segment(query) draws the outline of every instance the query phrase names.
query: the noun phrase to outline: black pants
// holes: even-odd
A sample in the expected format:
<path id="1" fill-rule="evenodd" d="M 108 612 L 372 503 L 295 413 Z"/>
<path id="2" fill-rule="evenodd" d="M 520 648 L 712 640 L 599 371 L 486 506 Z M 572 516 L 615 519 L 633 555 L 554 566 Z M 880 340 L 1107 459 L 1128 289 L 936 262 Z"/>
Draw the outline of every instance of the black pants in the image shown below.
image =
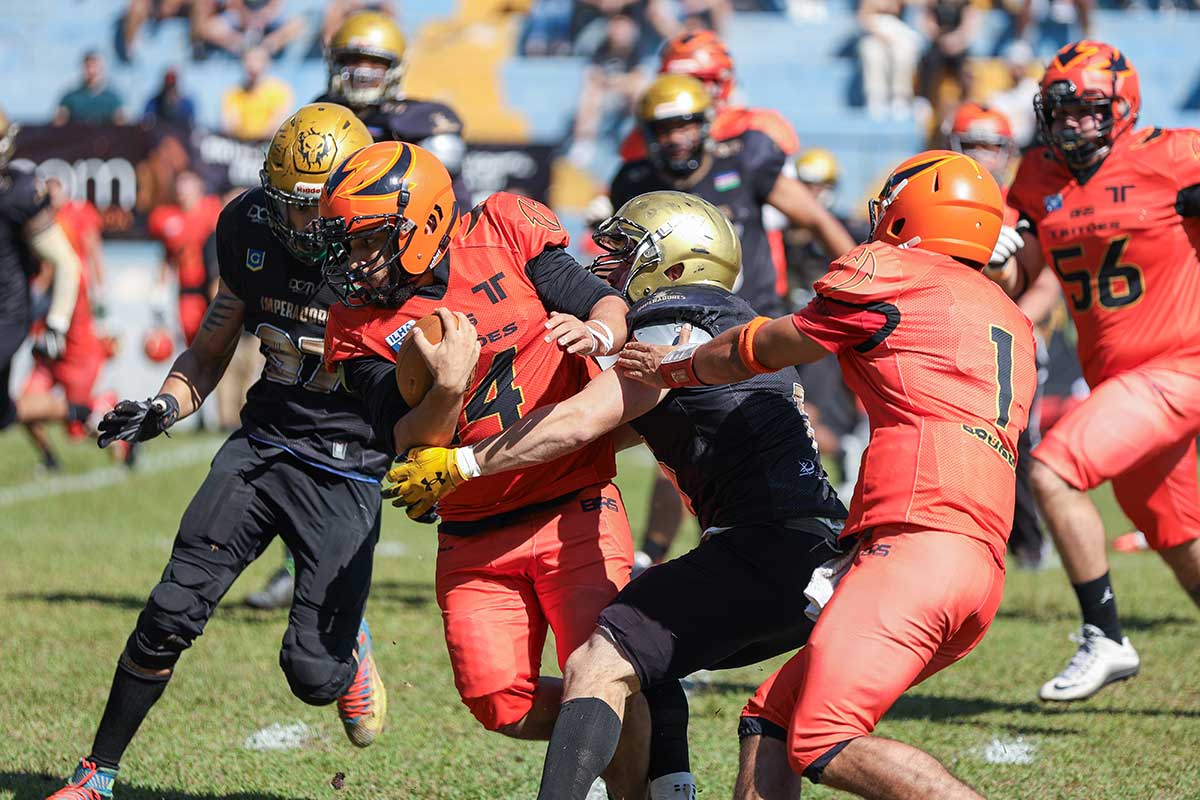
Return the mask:
<path id="1" fill-rule="evenodd" d="M 0 322 L 0 430 L 5 429 L 16 421 L 16 406 L 9 389 L 12 361 L 27 336 L 29 325 L 22 323 Z"/>
<path id="2" fill-rule="evenodd" d="M 215 456 L 209 474 L 185 511 L 162 580 L 153 590 L 127 645 L 127 653 L 136 664 L 151 669 L 169 668 L 202 632 L 218 603 L 244 569 L 264 551 L 278 533 L 295 557 L 295 593 L 279 660 L 294 695 L 315 706 L 331 702 L 347 689 L 356 672 L 353 652 L 370 585 L 374 547 L 379 535 L 381 505 L 378 484 L 351 480 L 305 464 L 281 449 L 250 440 L 241 430 L 232 435 Z"/>
<path id="3" fill-rule="evenodd" d="M 808 602 L 803 593 L 814 569 L 838 554 L 831 529 L 814 518 L 791 522 L 792 527 L 765 525 L 737 527 L 706 537 L 695 549 L 672 561 L 648 570 L 626 586 L 600 615 L 598 625 L 607 631 L 624 657 L 632 664 L 643 687 L 683 677 L 699 669 L 721 669 L 749 665 L 803 646 L 815 624 L 803 614 Z"/>

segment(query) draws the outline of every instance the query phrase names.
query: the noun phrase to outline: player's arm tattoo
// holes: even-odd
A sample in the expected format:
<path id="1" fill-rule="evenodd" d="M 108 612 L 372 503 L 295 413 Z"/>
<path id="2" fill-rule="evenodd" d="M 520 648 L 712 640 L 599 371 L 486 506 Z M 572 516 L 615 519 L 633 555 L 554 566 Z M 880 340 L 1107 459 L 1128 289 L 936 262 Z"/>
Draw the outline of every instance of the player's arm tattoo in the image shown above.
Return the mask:
<path id="1" fill-rule="evenodd" d="M 241 335 L 244 316 L 244 305 L 222 281 L 215 297 L 193 342 L 176 360 L 160 391 L 172 393 L 180 403 L 180 419 L 195 411 L 220 380 L 233 357 Z"/>

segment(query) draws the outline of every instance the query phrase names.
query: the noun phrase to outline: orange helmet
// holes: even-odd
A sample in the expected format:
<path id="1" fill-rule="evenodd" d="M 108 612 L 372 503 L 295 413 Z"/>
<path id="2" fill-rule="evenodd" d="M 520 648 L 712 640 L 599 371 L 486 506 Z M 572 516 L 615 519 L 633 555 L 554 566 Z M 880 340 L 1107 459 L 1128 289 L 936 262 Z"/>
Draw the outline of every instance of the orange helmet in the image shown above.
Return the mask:
<path id="1" fill-rule="evenodd" d="M 1114 140 L 1135 125 L 1141 103 L 1138 73 L 1121 51 L 1107 44 L 1090 40 L 1082 40 L 1063 47 L 1051 61 L 1041 81 L 1041 90 L 1034 103 L 1040 134 L 1069 166 L 1085 166 L 1092 162 L 1094 154 L 1106 155 Z M 1086 138 L 1077 130 L 1065 129 L 1056 133 L 1053 129 L 1054 117 L 1065 108 L 1081 106 L 1101 118 L 1099 138 Z"/>
<path id="2" fill-rule="evenodd" d="M 389 141 L 377 143 L 354 152 L 330 174 L 319 197 L 320 230 L 329 249 L 322 272 L 347 305 L 379 304 L 395 306 L 404 302 L 415 288 L 415 279 L 435 267 L 445 253 L 458 225 L 458 211 L 449 172 L 431 152 L 410 143 Z M 352 262 L 351 253 L 355 240 L 376 244 L 375 252 L 362 263 Z"/>
<path id="3" fill-rule="evenodd" d="M 964 147 L 970 147 L 974 145 L 990 145 L 1011 148 L 1014 143 L 1011 125 L 1006 115 L 999 111 L 974 102 L 966 102 L 958 108 L 953 118 L 949 138 L 951 149 L 961 153 Z"/>
<path id="4" fill-rule="evenodd" d="M 681 33 L 663 45 L 659 73 L 685 74 L 696 78 L 705 84 L 716 103 L 728 102 L 734 84 L 733 61 L 725 44 L 716 34 L 708 30 Z"/>
<path id="5" fill-rule="evenodd" d="M 968 261 L 981 266 L 988 263 L 1000 233 L 1004 206 L 998 184 L 989 172 L 968 156 L 945 150 L 931 150 L 910 158 L 900 164 L 888 178 L 878 197 L 869 203 L 873 240 L 900 246 L 917 247 Z"/>

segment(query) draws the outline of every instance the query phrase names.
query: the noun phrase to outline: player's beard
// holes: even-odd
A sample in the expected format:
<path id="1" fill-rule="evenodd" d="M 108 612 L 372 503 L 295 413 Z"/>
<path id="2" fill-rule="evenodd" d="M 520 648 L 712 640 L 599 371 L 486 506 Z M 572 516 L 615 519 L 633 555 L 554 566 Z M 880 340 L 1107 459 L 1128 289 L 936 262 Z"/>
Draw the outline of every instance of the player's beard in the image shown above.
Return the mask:
<path id="1" fill-rule="evenodd" d="M 390 268 L 397 277 L 381 305 L 388 308 L 399 308 L 415 294 L 420 285 L 419 276 L 404 273 L 397 264 L 393 264 Z"/>

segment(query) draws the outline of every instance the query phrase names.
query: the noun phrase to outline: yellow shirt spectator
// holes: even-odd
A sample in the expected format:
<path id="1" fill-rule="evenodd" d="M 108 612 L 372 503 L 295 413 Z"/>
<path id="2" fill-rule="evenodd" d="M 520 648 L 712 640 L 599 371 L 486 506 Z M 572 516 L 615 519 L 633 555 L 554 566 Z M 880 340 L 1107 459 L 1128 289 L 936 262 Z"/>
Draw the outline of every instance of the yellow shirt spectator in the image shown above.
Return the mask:
<path id="1" fill-rule="evenodd" d="M 289 86 L 281 80 L 264 74 L 269 59 L 265 52 L 258 48 L 248 51 L 243 58 L 245 77 L 241 83 L 227 91 L 222 100 L 222 119 L 225 133 L 232 137 L 247 141 L 262 141 L 270 138 L 283 120 L 293 109 L 293 94 Z"/>

